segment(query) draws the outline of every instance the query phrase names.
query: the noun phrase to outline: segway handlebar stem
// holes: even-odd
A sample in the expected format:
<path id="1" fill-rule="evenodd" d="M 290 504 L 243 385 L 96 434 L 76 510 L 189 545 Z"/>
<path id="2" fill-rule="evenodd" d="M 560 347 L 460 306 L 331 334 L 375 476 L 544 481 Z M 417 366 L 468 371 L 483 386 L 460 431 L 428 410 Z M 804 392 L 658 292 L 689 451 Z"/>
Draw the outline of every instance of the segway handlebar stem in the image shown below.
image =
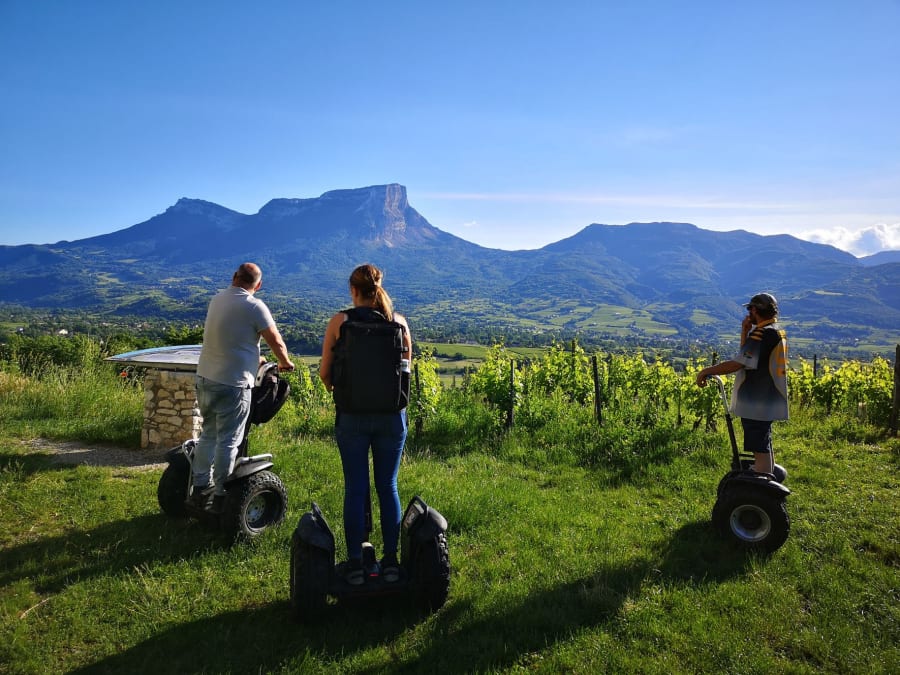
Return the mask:
<path id="1" fill-rule="evenodd" d="M 732 455 L 732 470 L 739 471 L 741 467 L 740 457 L 730 408 L 723 380 L 719 375 L 711 375 L 706 379 L 714 382 L 718 390 L 720 398 L 724 407 L 726 424 L 731 445 Z"/>
<path id="2" fill-rule="evenodd" d="M 722 379 L 719 375 L 712 375 L 707 377 L 707 380 L 712 380 L 718 389 L 719 395 L 725 409 L 726 415 L 730 417 L 731 414 L 724 383 Z"/>

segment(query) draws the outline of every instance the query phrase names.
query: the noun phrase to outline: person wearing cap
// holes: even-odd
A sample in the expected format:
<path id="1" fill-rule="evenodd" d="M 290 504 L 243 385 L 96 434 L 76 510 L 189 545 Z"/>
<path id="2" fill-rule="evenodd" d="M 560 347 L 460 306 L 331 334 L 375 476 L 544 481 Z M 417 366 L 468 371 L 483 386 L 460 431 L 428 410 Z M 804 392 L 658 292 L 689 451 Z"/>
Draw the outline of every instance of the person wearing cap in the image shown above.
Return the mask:
<path id="1" fill-rule="evenodd" d="M 741 419 L 744 436 L 744 450 L 754 454 L 754 471 L 771 474 L 774 470 L 771 431 L 772 421 L 788 419 L 787 366 L 787 341 L 785 332 L 777 323 L 778 305 L 774 296 L 768 293 L 760 293 L 753 296 L 745 306 L 748 312 L 742 321 L 739 353 L 731 359 L 702 369 L 696 376 L 697 386 L 704 387 L 709 376 L 736 373 L 732 396 L 732 413 Z"/>

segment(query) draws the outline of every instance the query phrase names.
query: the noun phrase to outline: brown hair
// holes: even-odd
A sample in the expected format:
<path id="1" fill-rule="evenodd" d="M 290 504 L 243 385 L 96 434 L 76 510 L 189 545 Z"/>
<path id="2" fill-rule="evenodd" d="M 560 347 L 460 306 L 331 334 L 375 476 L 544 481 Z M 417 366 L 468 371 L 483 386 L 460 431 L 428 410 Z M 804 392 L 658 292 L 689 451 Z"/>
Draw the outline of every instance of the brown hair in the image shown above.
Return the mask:
<path id="1" fill-rule="evenodd" d="M 349 278 L 349 283 L 359 293 L 361 298 L 372 305 L 375 309 L 382 313 L 387 320 L 393 321 L 393 302 L 381 285 L 384 273 L 374 265 L 367 263 L 355 268 Z"/>

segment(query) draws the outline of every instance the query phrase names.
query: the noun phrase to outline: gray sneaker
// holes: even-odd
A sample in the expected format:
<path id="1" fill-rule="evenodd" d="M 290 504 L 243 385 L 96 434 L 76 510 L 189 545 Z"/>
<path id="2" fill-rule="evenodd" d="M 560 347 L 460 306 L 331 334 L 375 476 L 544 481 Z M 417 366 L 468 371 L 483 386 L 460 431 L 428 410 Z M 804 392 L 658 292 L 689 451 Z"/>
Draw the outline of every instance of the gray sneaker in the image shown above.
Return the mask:
<path id="1" fill-rule="evenodd" d="M 398 581 L 400 577 L 400 567 L 395 554 L 387 554 L 382 559 L 380 564 L 381 568 L 381 578 L 388 583 L 393 583 Z"/>
<path id="2" fill-rule="evenodd" d="M 364 584 L 365 578 L 361 560 L 356 560 L 352 559 L 345 562 L 342 570 L 344 579 L 349 585 L 356 586 Z"/>

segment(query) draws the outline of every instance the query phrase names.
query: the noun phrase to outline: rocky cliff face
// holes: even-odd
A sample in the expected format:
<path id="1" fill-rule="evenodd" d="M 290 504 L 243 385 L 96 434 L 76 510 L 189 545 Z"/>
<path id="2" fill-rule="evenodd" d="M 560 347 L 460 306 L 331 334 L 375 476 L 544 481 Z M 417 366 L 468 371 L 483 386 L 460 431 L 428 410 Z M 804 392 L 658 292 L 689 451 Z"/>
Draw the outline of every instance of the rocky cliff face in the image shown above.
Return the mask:
<path id="1" fill-rule="evenodd" d="M 258 219 L 262 224 L 273 227 L 278 235 L 292 239 L 305 234 L 322 233 L 341 234 L 358 237 L 365 241 L 391 246 L 405 242 L 411 219 L 417 227 L 432 227 L 408 204 L 406 188 L 398 183 L 355 189 L 328 191 L 316 199 L 276 199 L 269 202 L 251 219 Z M 322 228 L 327 217 L 327 227 Z"/>
<path id="2" fill-rule="evenodd" d="M 404 242 L 408 226 L 406 213 L 411 210 L 407 198 L 406 188 L 398 183 L 350 190 L 342 190 L 326 192 L 319 199 L 331 207 L 353 212 L 354 229 L 367 240 L 384 243 L 389 246 Z"/>

